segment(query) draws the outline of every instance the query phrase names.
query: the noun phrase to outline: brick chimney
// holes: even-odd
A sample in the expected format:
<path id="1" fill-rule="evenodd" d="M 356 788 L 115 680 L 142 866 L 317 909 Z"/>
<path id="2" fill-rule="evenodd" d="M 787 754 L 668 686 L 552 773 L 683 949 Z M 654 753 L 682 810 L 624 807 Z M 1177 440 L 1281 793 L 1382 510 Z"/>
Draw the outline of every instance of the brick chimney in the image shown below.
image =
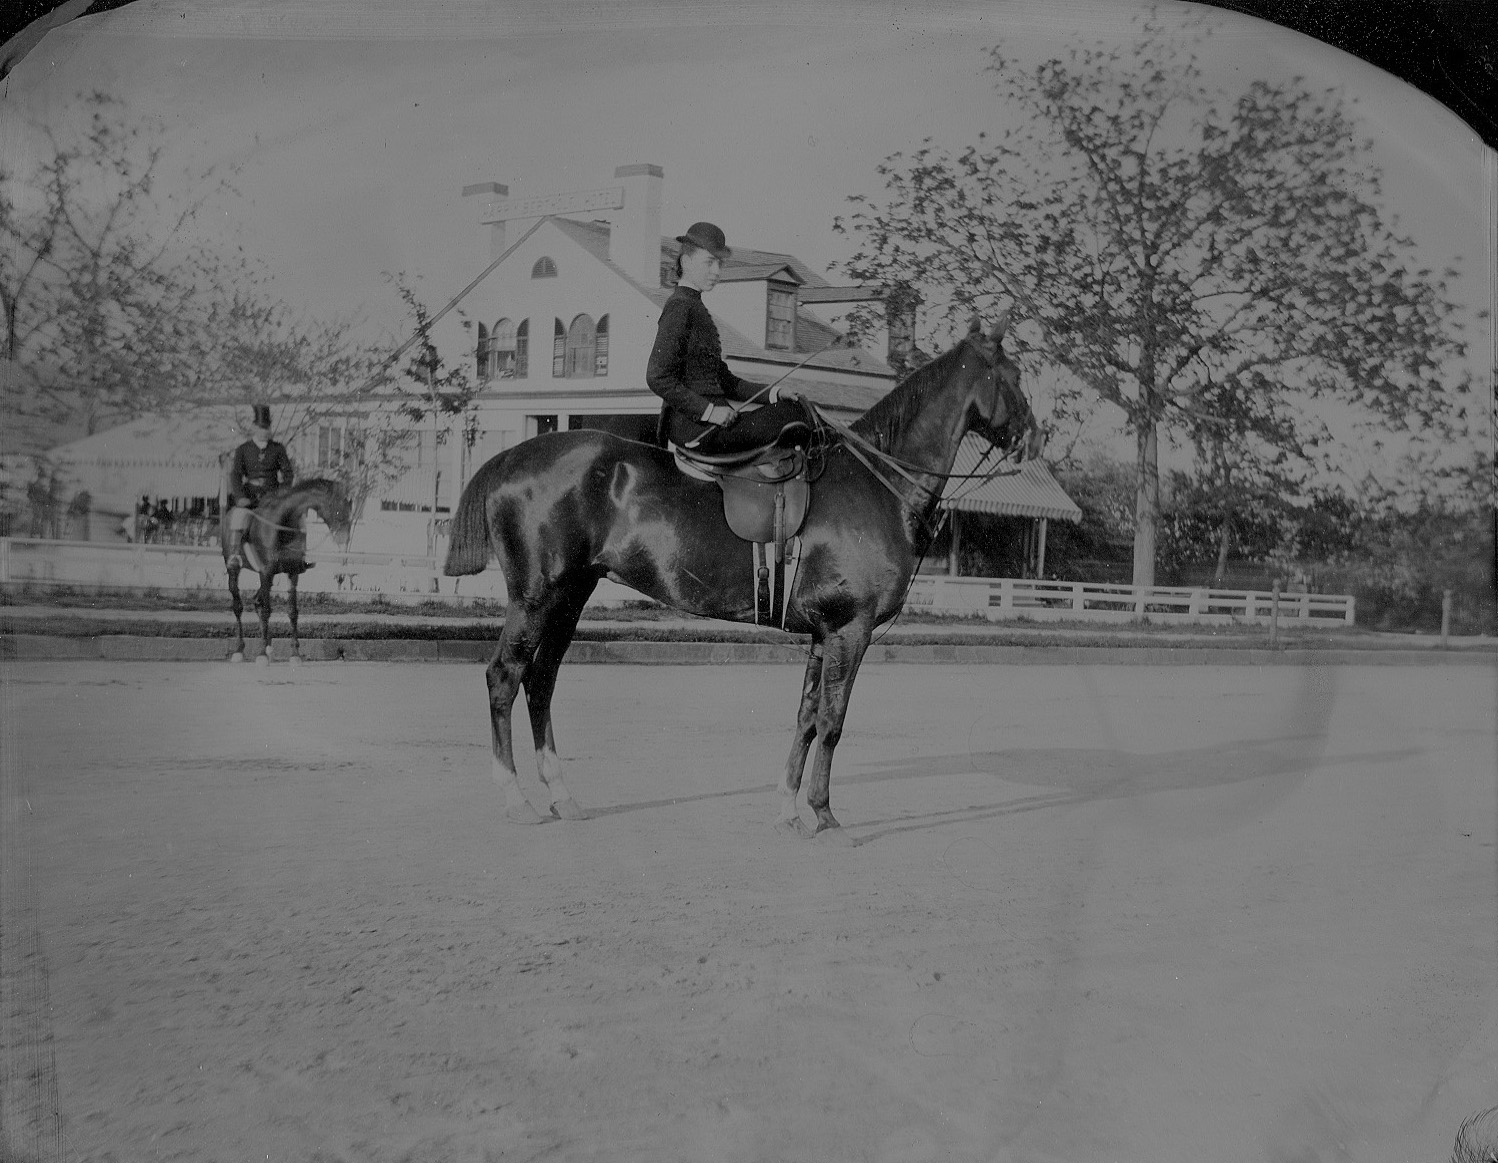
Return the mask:
<path id="1" fill-rule="evenodd" d="M 617 167 L 613 174 L 623 190 L 623 206 L 610 215 L 609 259 L 628 275 L 646 287 L 660 286 L 661 238 L 661 206 L 664 171 L 660 166 L 649 164 L 634 164 Z"/>
<path id="2" fill-rule="evenodd" d="M 508 198 L 508 186 L 495 182 L 484 182 L 463 186 L 462 191 L 463 198 L 481 196 L 487 199 L 483 204 L 482 216 L 487 222 L 489 237 L 489 256 L 491 260 L 499 257 L 506 247 L 506 224 L 504 220 L 488 221 L 493 205 Z"/>

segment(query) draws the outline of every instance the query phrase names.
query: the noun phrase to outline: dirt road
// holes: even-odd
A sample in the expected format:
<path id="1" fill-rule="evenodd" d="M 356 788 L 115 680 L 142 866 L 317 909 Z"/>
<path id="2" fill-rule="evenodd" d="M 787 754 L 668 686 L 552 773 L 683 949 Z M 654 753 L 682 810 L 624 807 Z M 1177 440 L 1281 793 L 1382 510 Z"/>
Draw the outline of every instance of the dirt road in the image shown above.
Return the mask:
<path id="1" fill-rule="evenodd" d="M 1494 672 L 1483 667 L 868 667 L 860 679 L 832 783 L 843 842 L 793 841 L 770 827 L 800 672 L 791 667 L 573 666 L 562 671 L 557 720 L 568 785 L 593 818 L 528 828 L 506 824 L 489 772 L 481 668 L 449 665 L 20 663 L 4 670 L 4 1102 L 19 1159 L 476 1163 L 493 1160 L 744 1161 L 1445 1160 L 1460 1119 L 1497 1101 Z"/>

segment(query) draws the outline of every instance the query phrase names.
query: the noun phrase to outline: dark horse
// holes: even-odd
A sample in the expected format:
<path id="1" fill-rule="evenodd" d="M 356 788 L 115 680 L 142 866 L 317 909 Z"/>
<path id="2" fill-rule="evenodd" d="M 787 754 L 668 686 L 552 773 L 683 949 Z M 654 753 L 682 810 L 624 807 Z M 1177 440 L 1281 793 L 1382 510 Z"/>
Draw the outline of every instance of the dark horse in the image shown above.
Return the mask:
<path id="1" fill-rule="evenodd" d="M 311 567 L 305 562 L 306 540 L 304 521 L 306 512 L 314 509 L 328 526 L 340 547 L 347 544 L 351 523 L 351 506 L 341 485 L 326 479 L 307 479 L 268 493 L 251 509 L 247 541 L 253 545 L 256 555 L 267 568 L 261 573 L 255 603 L 261 626 L 261 649 L 257 661 L 269 661 L 270 649 L 271 586 L 277 573 L 285 573 L 289 584 L 288 611 L 292 635 L 292 660 L 299 657 L 297 586 L 300 575 Z M 242 659 L 245 646 L 242 622 L 243 605 L 238 585 L 242 565 L 237 552 L 237 537 L 230 531 L 227 512 L 220 523 L 220 539 L 236 626 L 235 662 Z"/>
<path id="2" fill-rule="evenodd" d="M 562 782 L 550 710 L 557 672 L 585 605 L 599 580 L 608 576 L 672 607 L 720 619 L 754 621 L 755 589 L 751 547 L 729 531 L 718 485 L 684 476 L 667 451 L 595 431 L 575 430 L 530 439 L 488 461 L 467 484 L 455 513 L 445 571 L 450 576 L 478 573 L 496 555 L 509 587 L 507 614 L 496 653 L 487 669 L 495 776 L 503 789 L 509 818 L 527 823 L 542 820 L 518 787 L 512 743 L 511 706 L 524 686 L 541 771 L 556 817 L 583 818 Z M 788 602 L 787 630 L 812 637 L 792 748 L 781 787 L 781 826 L 806 834 L 796 801 L 811 743 L 820 744 L 806 799 L 821 831 L 839 826 L 830 809 L 830 770 L 856 675 L 875 628 L 900 612 L 916 567 L 934 538 L 941 492 L 966 431 L 978 431 L 1007 453 L 1023 455 L 1035 426 L 1014 365 L 1001 348 L 1006 317 L 985 336 L 977 319 L 958 345 L 900 383 L 827 452 L 801 528 L 802 556 Z"/>

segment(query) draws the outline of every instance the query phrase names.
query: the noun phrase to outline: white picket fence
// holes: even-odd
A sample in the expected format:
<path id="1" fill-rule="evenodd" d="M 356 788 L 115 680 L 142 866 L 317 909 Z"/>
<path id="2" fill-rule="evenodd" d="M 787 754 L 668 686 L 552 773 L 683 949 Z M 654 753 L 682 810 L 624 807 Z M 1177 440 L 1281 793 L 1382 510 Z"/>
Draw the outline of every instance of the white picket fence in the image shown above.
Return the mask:
<path id="1" fill-rule="evenodd" d="M 906 604 L 907 610 L 986 617 L 994 621 L 1012 619 L 1127 622 L 1145 618 L 1157 623 L 1267 623 L 1276 615 L 1274 592 L 1183 587 L 1140 587 L 1118 584 L 999 578 L 979 578 L 921 575 L 914 582 Z M 1278 596 L 1278 620 L 1321 625 L 1353 625 L 1355 618 L 1354 596 L 1281 592 Z"/>
<path id="2" fill-rule="evenodd" d="M 1127 622 L 1142 618 L 1161 623 L 1269 622 L 1275 597 L 1269 592 L 1178 587 L 1137 587 L 1115 584 L 921 575 L 915 579 L 905 608 L 910 611 L 985 617 L 993 621 L 1013 619 Z M 0 582 L 105 589 L 218 590 L 226 583 L 221 557 L 216 548 L 162 545 L 135 545 L 0 537 Z M 478 575 L 454 579 L 441 576 L 440 561 L 422 556 L 342 552 L 323 548 L 308 553 L 315 567 L 302 578 L 301 591 L 366 599 L 378 595 L 396 602 L 482 598 L 503 603 L 506 595 L 502 572 L 492 568 Z M 1278 619 L 1316 625 L 1354 624 L 1354 598 L 1344 595 L 1281 593 Z M 642 600 L 642 594 L 607 580 L 595 592 L 593 603 L 607 606 Z"/>

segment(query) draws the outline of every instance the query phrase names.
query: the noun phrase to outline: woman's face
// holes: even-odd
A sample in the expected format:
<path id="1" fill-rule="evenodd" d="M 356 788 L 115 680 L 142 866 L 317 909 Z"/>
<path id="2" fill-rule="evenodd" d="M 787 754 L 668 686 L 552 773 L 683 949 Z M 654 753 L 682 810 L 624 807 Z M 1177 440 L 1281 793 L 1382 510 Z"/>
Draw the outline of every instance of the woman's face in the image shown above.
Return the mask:
<path id="1" fill-rule="evenodd" d="M 711 290 L 719 280 L 721 273 L 721 260 L 706 250 L 687 247 L 683 249 L 681 260 L 682 276 L 681 281 L 703 292 Z"/>

